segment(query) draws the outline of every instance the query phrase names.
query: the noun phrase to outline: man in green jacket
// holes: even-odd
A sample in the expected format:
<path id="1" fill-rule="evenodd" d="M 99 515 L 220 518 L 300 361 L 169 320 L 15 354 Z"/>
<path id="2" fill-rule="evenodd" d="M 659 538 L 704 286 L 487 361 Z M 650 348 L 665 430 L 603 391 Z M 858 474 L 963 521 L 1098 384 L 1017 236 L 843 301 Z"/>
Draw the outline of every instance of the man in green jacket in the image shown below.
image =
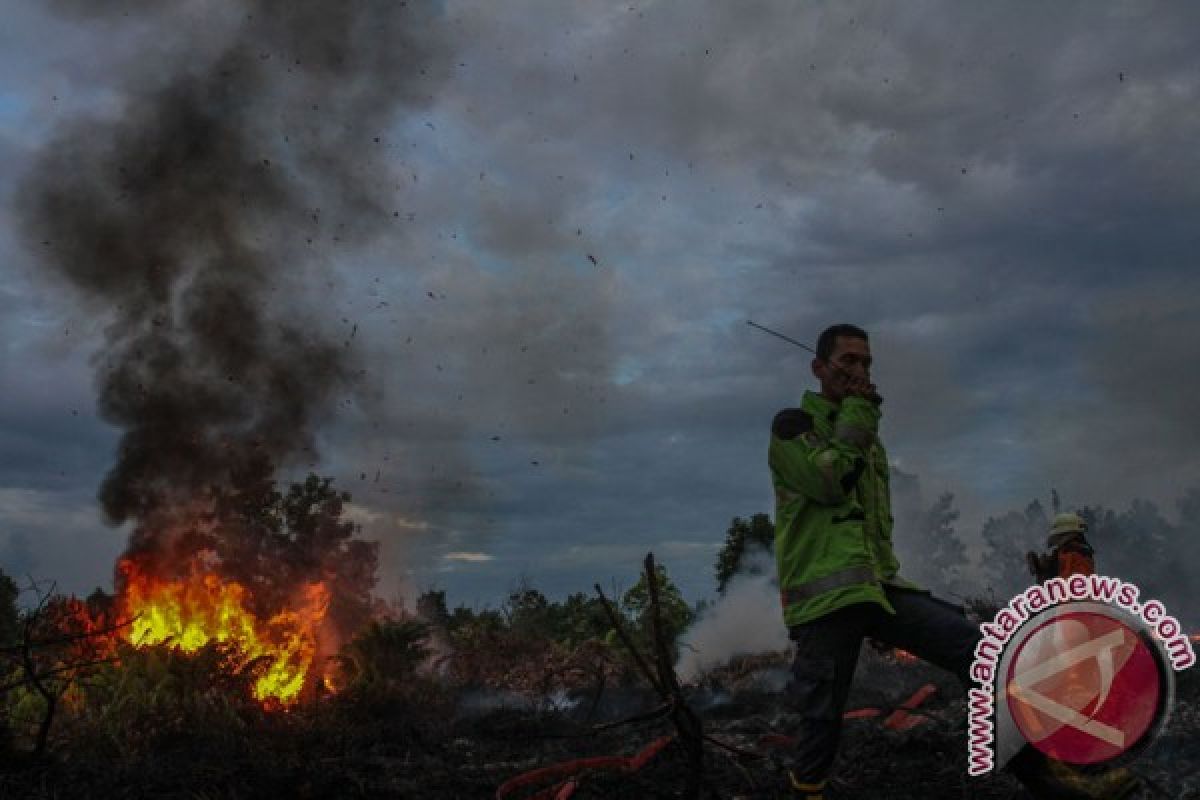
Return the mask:
<path id="1" fill-rule="evenodd" d="M 819 338 L 811 370 L 820 383 L 820 393 L 805 392 L 801 408 L 781 411 L 772 422 L 769 463 L 776 499 L 775 547 L 784 618 L 796 647 L 788 697 L 800 720 L 789 779 L 796 795 L 814 800 L 823 797 L 825 782 L 836 753 L 844 709 L 862 640 L 867 637 L 905 650 L 957 674 L 966 684 L 979 632 L 958 607 L 937 599 L 899 576 L 899 563 L 893 551 L 888 464 L 878 433 L 882 401 L 870 376 L 872 360 L 867 333 L 857 326 L 842 324 L 827 328 Z"/>
<path id="2" fill-rule="evenodd" d="M 882 400 L 870 376 L 872 361 L 867 334 L 859 327 L 843 324 L 827 328 L 819 338 L 811 370 L 820 383 L 820 393 L 806 392 L 800 409 L 784 409 L 772 423 L 769 462 L 776 499 L 775 549 L 784 617 L 796 650 L 787 696 L 799 719 L 789 778 L 797 797 L 820 800 L 836 753 L 844 709 L 862 641 L 866 637 L 909 652 L 952 672 L 970 687 L 970 668 L 981 631 L 967 620 L 961 608 L 939 600 L 899 576 L 899 563 L 893 551 L 888 464 L 878 433 Z M 1089 776 L 1026 745 L 1005 767 L 1037 798 L 1119 798 L 1138 788 L 1127 769 Z"/>

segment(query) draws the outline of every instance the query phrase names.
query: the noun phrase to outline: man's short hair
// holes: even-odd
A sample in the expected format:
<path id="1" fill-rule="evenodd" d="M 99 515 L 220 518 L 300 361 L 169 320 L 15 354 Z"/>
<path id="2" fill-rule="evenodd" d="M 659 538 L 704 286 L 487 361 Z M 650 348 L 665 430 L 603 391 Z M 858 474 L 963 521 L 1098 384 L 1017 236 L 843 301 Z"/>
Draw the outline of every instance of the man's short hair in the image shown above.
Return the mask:
<path id="1" fill-rule="evenodd" d="M 852 324 L 843 323 L 833 325 L 824 330 L 819 336 L 816 349 L 818 358 L 827 362 L 833 354 L 839 336 L 861 339 L 865 341 L 869 341 L 867 333 L 859 327 Z"/>

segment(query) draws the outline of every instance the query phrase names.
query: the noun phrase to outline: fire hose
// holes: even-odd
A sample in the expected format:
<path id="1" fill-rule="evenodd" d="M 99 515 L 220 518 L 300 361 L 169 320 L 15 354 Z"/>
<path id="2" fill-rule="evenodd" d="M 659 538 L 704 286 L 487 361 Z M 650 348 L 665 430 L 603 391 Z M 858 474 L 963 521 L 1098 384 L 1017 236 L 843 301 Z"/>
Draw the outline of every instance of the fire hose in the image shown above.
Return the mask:
<path id="1" fill-rule="evenodd" d="M 626 774 L 637 772 L 675 739 L 672 734 L 655 740 L 633 756 L 604 756 L 575 759 L 526 772 L 509 779 L 496 790 L 496 800 L 505 800 L 517 790 L 554 782 L 522 800 L 568 800 L 579 787 L 583 774 L 592 771 L 611 771 Z M 890 730 L 901 731 L 909 730 L 925 720 L 922 715 L 911 713 L 937 692 L 934 684 L 924 684 L 899 706 L 889 710 L 872 707 L 851 710 L 844 713 L 843 719 L 858 719 L 885 716 L 882 724 Z M 794 737 L 779 735 L 765 735 L 759 739 L 760 746 L 793 747 L 796 743 Z"/>
<path id="2" fill-rule="evenodd" d="M 496 800 L 504 800 L 517 790 L 550 781 L 566 779 L 529 796 L 524 800 L 566 800 L 572 796 L 579 785 L 583 773 L 591 771 L 614 771 L 627 774 L 639 771 L 674 739 L 674 735 L 667 735 L 655 740 L 633 756 L 605 756 L 584 758 L 563 762 L 524 773 L 508 780 L 497 789 Z"/>

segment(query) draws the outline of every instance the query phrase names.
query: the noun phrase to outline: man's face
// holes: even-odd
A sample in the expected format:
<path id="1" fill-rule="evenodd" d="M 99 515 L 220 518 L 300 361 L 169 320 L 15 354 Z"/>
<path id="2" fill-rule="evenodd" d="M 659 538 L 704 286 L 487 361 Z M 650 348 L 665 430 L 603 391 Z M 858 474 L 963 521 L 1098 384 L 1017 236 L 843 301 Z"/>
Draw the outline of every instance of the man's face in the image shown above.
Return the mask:
<path id="1" fill-rule="evenodd" d="M 819 359 L 813 360 L 813 372 L 821 384 L 821 393 L 834 402 L 840 402 L 848 393 L 849 376 L 870 383 L 870 374 L 872 359 L 868 341 L 856 337 L 838 336 L 828 363 Z"/>

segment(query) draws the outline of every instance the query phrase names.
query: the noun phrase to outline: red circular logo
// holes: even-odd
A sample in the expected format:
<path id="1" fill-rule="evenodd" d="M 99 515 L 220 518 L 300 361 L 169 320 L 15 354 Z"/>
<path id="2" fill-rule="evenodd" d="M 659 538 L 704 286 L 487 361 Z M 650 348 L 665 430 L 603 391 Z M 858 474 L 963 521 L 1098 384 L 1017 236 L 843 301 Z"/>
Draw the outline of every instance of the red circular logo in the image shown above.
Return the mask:
<path id="1" fill-rule="evenodd" d="M 1137 745 L 1157 718 L 1165 689 L 1156 656 L 1135 630 L 1117 618 L 1096 612 L 1079 611 L 1063 613 L 1037 627 L 1020 645 L 1010 663 L 1005 685 L 1008 708 L 1017 727 L 1026 740 L 1050 757 L 1073 764 L 1094 764 L 1114 759 Z"/>

